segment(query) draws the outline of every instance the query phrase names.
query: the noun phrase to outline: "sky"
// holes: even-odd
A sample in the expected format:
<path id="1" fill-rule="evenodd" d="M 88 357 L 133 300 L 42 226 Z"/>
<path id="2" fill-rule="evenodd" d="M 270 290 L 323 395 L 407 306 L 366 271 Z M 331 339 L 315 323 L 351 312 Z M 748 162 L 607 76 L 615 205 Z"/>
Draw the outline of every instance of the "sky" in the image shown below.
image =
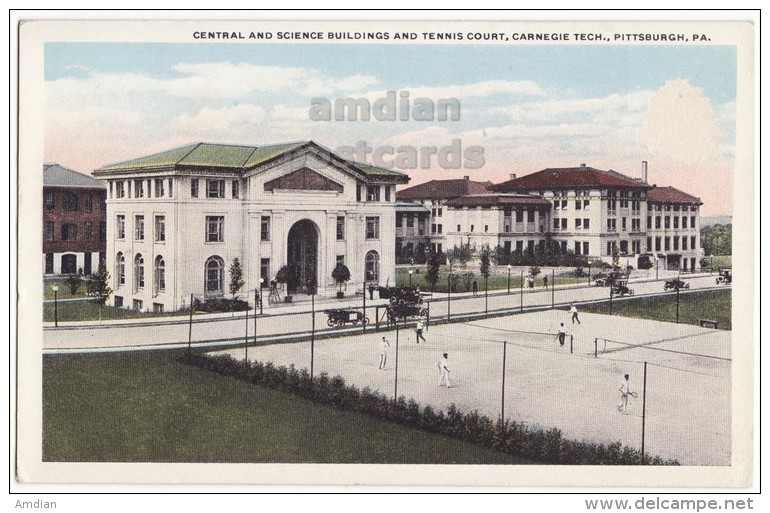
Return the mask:
<path id="1" fill-rule="evenodd" d="M 305 44 L 266 43 L 240 44 L 198 42 L 177 44 L 147 43 L 46 43 L 44 73 L 46 90 L 44 159 L 87 174 L 106 165 L 198 142 L 255 145 L 311 140 L 343 155 L 409 173 L 413 185 L 432 179 L 469 177 L 474 180 L 498 182 L 547 168 L 585 165 L 641 177 L 642 161 L 648 161 L 648 183 L 664 186 L 672 185 L 702 199 L 704 215 L 731 215 L 736 133 L 736 49 L 729 46 L 545 45 Z M 370 119 L 335 119 L 335 104 L 344 99 L 367 100 Z M 443 99 L 455 106 L 456 116 L 440 119 L 438 106 Z M 394 106 L 397 120 L 375 120 Z M 310 107 L 330 106 L 328 121 Z"/>

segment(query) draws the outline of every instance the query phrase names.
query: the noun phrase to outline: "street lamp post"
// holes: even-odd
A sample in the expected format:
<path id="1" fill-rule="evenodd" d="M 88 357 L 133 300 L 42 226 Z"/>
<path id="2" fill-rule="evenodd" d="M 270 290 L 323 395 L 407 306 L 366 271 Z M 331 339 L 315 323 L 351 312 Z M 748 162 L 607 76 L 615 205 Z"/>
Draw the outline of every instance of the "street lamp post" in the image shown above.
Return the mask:
<path id="1" fill-rule="evenodd" d="M 509 263 L 507 267 L 508 271 L 508 277 L 507 292 L 510 296 L 511 288 L 511 273 L 512 267 Z"/>
<path id="2" fill-rule="evenodd" d="M 447 322 L 450 322 L 451 318 L 451 293 L 452 263 L 450 259 L 449 262 L 448 284 L 447 299 Z"/>
<path id="3" fill-rule="evenodd" d="M 412 276 L 414 271 L 413 269 L 409 269 L 408 273 L 409 275 L 409 286 L 411 289 L 412 285 Z"/>
<path id="4" fill-rule="evenodd" d="M 55 320 L 55 327 L 58 327 L 58 292 L 59 288 L 58 284 L 54 284 L 53 286 L 52 284 L 52 289 L 54 292 L 55 310 L 54 314 Z"/>
<path id="5" fill-rule="evenodd" d="M 524 278 L 523 271 L 524 270 L 520 271 L 520 313 L 523 313 L 523 290 Z"/>
<path id="6" fill-rule="evenodd" d="M 260 315 L 264 314 L 263 313 L 263 304 L 261 296 L 262 295 L 261 290 L 265 281 L 264 278 L 260 277 L 259 283 L 260 283 L 258 290 L 257 297 L 259 301 L 259 305 Z"/>

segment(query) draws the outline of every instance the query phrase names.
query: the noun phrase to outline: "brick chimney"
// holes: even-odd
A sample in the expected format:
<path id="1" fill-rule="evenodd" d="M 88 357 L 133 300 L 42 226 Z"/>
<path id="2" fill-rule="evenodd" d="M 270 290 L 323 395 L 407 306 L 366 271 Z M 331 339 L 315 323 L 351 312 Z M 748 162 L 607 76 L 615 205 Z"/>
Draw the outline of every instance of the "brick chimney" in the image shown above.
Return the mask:
<path id="1" fill-rule="evenodd" d="M 511 173 L 510 176 L 510 180 L 515 180 L 517 176 L 515 173 Z"/>
<path id="2" fill-rule="evenodd" d="M 646 161 L 642 161 L 642 182 L 647 183 L 648 175 L 648 162 Z"/>

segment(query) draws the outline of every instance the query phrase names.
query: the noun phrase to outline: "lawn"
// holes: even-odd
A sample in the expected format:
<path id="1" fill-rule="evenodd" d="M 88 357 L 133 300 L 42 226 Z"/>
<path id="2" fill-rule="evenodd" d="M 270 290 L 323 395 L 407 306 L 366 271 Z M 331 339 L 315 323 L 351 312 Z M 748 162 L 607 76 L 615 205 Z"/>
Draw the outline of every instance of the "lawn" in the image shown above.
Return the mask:
<path id="1" fill-rule="evenodd" d="M 81 301 L 61 301 L 56 304 L 50 302 L 43 304 L 43 320 L 46 322 L 54 322 L 56 315 L 55 311 L 58 310 L 58 320 L 62 322 L 71 321 L 90 321 L 118 319 L 156 318 L 160 316 L 183 316 L 187 314 L 180 312 L 171 312 L 160 314 L 150 312 L 145 313 L 125 308 L 120 308 L 104 305 L 100 305 L 92 300 L 85 300 Z"/>
<path id="2" fill-rule="evenodd" d="M 718 320 L 720 328 L 731 329 L 731 290 L 728 286 L 721 290 L 690 292 L 680 292 L 679 297 L 679 322 L 687 324 L 698 324 L 698 319 Z M 672 292 L 664 296 L 642 297 L 613 301 L 612 307 L 613 315 L 667 321 L 676 321 L 676 293 Z M 601 303 L 588 304 L 581 307 L 582 311 L 605 314 L 609 313 L 609 300 Z"/>
<path id="3" fill-rule="evenodd" d="M 89 355 L 48 355 L 44 357 L 43 378 L 43 460 L 69 462 L 206 462 L 335 463 L 469 464 L 523 464 L 529 462 L 465 442 L 313 403 L 299 398 L 191 367 L 179 362 L 176 352 L 142 352 Z"/>
<path id="4" fill-rule="evenodd" d="M 478 266 L 468 266 L 467 268 L 459 267 L 453 268 L 453 275 L 457 276 L 457 284 L 455 292 L 470 292 L 472 288 L 472 280 L 477 280 L 478 291 L 483 291 L 485 286 L 484 278 L 479 272 Z M 507 272 L 503 271 L 490 275 L 488 279 L 488 291 L 494 291 L 507 290 L 510 285 L 511 290 L 518 290 L 522 283 L 521 271 L 514 269 L 509 277 Z M 577 278 L 566 272 L 562 269 L 554 275 L 548 269 L 536 276 L 535 286 L 539 288 L 543 286 L 543 276 L 547 274 L 550 286 L 554 281 L 558 285 L 572 286 L 579 285 L 589 286 L 588 276 Z M 411 281 L 411 286 L 420 288 L 423 293 L 432 289 L 425 279 L 426 271 L 423 266 L 419 271 L 412 274 Z M 448 269 L 445 265 L 440 268 L 440 277 L 433 291 L 443 293 L 447 291 L 448 275 Z M 397 271 L 397 286 L 410 286 L 410 281 L 408 270 L 402 268 Z M 525 270 L 523 286 L 527 288 L 527 274 Z M 472 278 L 465 278 L 469 273 L 473 274 Z"/>
<path id="5" fill-rule="evenodd" d="M 56 297 L 61 300 L 63 299 L 78 298 L 83 298 L 87 297 L 87 288 L 85 279 L 80 279 L 77 291 L 73 294 L 67 280 L 62 278 L 63 279 L 50 279 L 44 280 L 43 284 L 44 300 L 52 300 Z M 58 286 L 58 291 L 54 292 L 53 287 Z"/>

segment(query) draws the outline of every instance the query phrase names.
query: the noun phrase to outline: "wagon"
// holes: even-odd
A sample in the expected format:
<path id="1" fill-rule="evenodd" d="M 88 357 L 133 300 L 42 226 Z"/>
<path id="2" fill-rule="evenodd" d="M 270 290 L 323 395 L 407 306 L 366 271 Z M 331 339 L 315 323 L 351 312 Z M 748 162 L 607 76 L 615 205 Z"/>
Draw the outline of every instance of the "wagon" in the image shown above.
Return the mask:
<path id="1" fill-rule="evenodd" d="M 378 290 L 380 299 L 388 299 L 391 304 L 414 304 L 421 303 L 423 300 L 421 294 L 418 289 L 409 287 L 379 287 Z"/>
<path id="2" fill-rule="evenodd" d="M 364 326 L 369 323 L 369 319 L 360 311 L 352 309 L 330 309 L 323 312 L 328 315 L 327 324 L 330 327 L 343 327 L 349 323 L 355 325 L 361 322 Z"/>
<path id="3" fill-rule="evenodd" d="M 664 284 L 664 291 L 673 290 L 685 289 L 689 289 L 689 283 L 677 278 L 678 279 L 666 280 Z"/>
<path id="4" fill-rule="evenodd" d="M 616 280 L 611 286 L 611 291 L 612 295 L 620 296 L 627 295 L 633 295 L 634 293 L 633 289 L 629 288 L 627 284 L 627 281 L 623 280 Z"/>

